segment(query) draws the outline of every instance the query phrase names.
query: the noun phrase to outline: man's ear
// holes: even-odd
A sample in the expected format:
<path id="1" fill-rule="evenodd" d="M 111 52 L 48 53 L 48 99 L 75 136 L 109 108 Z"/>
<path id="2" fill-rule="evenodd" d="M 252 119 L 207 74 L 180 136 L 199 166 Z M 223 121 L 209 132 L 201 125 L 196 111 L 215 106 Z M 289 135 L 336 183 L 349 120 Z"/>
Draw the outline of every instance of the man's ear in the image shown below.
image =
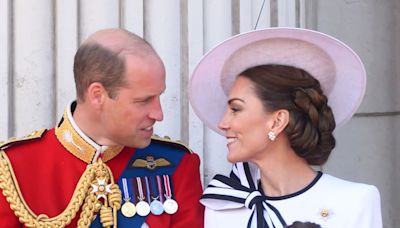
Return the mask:
<path id="1" fill-rule="evenodd" d="M 285 129 L 289 122 L 290 116 L 289 111 L 285 109 L 281 109 L 274 112 L 273 111 L 272 118 L 273 122 L 272 126 L 270 126 L 271 131 L 272 131 L 277 135 L 281 133 Z"/>
<path id="2" fill-rule="evenodd" d="M 106 90 L 102 84 L 98 82 L 93 82 L 95 83 L 91 83 L 87 89 L 87 93 L 86 96 L 89 102 L 93 105 L 97 106 L 101 106 L 103 103 L 105 99 L 108 95 Z"/>

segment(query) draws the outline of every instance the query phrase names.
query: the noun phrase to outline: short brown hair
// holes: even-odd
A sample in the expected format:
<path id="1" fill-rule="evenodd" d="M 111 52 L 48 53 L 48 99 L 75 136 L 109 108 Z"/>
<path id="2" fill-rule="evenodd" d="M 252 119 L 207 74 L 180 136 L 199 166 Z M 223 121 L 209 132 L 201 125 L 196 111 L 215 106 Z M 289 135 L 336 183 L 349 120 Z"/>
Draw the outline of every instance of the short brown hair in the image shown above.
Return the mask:
<path id="1" fill-rule="evenodd" d="M 326 162 L 332 150 L 335 146 L 335 140 L 332 133 L 335 127 L 335 120 L 331 109 L 327 103 L 327 97 L 324 95 L 319 82 L 307 72 L 301 69 L 295 67 L 282 65 L 262 65 L 247 69 L 238 76 L 250 79 L 253 82 L 257 96 L 262 100 L 265 111 L 275 111 L 281 109 L 289 110 L 290 116 L 289 123 L 284 130 L 290 142 L 291 146 L 298 155 L 306 160 L 311 165 L 321 165 Z"/>
<path id="2" fill-rule="evenodd" d="M 77 94 L 78 99 L 83 100 L 85 91 L 92 82 L 99 82 L 104 86 L 108 92 L 109 97 L 114 98 L 119 88 L 121 88 L 124 84 L 124 74 L 125 68 L 124 59 L 116 53 L 113 52 L 95 43 L 86 43 L 79 48 L 75 56 L 74 63 L 74 76 Z"/>

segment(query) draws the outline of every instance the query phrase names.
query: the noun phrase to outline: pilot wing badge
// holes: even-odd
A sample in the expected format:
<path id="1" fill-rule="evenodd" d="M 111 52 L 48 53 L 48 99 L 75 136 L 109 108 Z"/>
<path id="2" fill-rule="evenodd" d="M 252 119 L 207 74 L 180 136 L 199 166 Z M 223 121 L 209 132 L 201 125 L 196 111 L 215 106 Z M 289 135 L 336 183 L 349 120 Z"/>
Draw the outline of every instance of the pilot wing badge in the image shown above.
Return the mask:
<path id="1" fill-rule="evenodd" d="M 154 170 L 158 167 L 164 167 L 171 166 L 171 162 L 164 158 L 160 158 L 156 159 L 155 158 L 154 156 L 146 156 L 146 158 L 144 159 L 137 159 L 133 162 L 132 167 L 141 168 L 146 168 L 149 170 Z"/>

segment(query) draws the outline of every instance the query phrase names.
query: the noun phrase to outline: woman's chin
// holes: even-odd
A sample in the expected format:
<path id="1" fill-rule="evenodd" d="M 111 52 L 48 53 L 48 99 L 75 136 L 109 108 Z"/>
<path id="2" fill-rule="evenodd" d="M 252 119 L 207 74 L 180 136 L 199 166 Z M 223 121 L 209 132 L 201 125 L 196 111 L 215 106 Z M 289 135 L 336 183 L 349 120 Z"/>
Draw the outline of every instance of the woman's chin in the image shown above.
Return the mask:
<path id="1" fill-rule="evenodd" d="M 241 161 L 241 159 L 237 156 L 234 154 L 229 152 L 227 156 L 227 160 L 231 163 L 233 163 L 233 164 Z"/>

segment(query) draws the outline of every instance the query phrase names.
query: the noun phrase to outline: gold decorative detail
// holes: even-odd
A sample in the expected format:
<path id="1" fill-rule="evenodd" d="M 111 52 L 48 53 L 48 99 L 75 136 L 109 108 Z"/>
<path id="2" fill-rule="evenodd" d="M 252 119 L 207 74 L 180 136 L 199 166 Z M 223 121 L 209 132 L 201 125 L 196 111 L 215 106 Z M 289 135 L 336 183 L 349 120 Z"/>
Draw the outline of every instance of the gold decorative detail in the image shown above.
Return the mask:
<path id="1" fill-rule="evenodd" d="M 326 208 L 322 208 L 321 210 L 320 208 L 319 214 L 321 218 L 322 219 L 326 221 L 327 220 L 334 214 L 333 211 L 329 210 L 331 209 Z"/>
<path id="2" fill-rule="evenodd" d="M 193 153 L 193 151 L 185 144 L 179 140 L 170 140 L 172 139 L 168 136 L 160 137 L 157 135 L 153 135 L 152 138 L 154 140 L 163 142 L 167 143 L 171 143 L 179 146 L 184 148 L 184 149 L 190 153 Z"/>
<path id="3" fill-rule="evenodd" d="M 105 179 L 97 179 L 97 183 L 95 184 L 91 184 L 92 186 L 92 192 L 90 193 L 95 193 L 93 194 L 97 195 L 97 199 L 102 198 L 106 200 L 108 193 L 109 193 L 112 191 L 110 190 L 111 184 L 106 185 L 105 183 Z"/>
<path id="4" fill-rule="evenodd" d="M 108 207 L 102 206 L 100 212 L 100 222 L 102 223 L 103 227 L 109 227 L 113 225 L 114 224 L 113 215 L 112 209 Z"/>
<path id="5" fill-rule="evenodd" d="M 65 130 L 63 133 L 63 139 L 67 142 L 73 145 L 74 146 L 82 153 L 84 152 L 84 148 L 83 150 L 82 147 L 81 147 L 74 142 L 72 134 L 69 130 Z"/>
<path id="6" fill-rule="evenodd" d="M 25 136 L 20 138 L 12 137 L 7 140 L 3 142 L 0 142 L 0 149 L 5 149 L 9 147 L 15 143 L 23 142 L 32 140 L 41 138 L 42 136 L 47 130 L 47 129 L 42 128 L 44 129 L 37 130 Z"/>
<path id="7" fill-rule="evenodd" d="M 157 167 L 161 167 L 170 166 L 171 164 L 171 162 L 170 162 L 164 158 L 159 158 L 155 160 L 154 156 L 146 156 L 146 160 L 142 159 L 137 159 L 133 162 L 132 167 L 142 168 L 146 168 L 150 170 L 153 170 L 157 168 Z"/>
<path id="8" fill-rule="evenodd" d="M 64 119 L 60 126 L 56 127 L 55 132 L 57 138 L 64 147 L 71 153 L 83 161 L 89 164 L 91 163 L 96 153 L 97 149 L 83 138 L 76 130 L 71 123 L 69 119 L 66 110 L 62 118 Z M 104 152 L 102 156 L 103 161 L 106 162 L 110 160 L 119 154 L 123 150 L 124 146 L 109 146 Z"/>
<path id="9" fill-rule="evenodd" d="M 105 228 L 117 223 L 116 220 L 117 218 L 116 213 L 121 207 L 121 202 L 122 194 L 117 184 L 115 184 L 112 173 L 108 166 L 100 159 L 92 164 L 88 165 L 81 177 L 75 189 L 71 200 L 62 213 L 54 217 L 50 218 L 46 215 L 37 215 L 29 208 L 22 195 L 11 164 L 5 152 L 0 149 L 0 187 L 3 191 L 2 192 L 14 213 L 26 227 L 66 227 L 76 216 L 77 212 L 81 209 L 81 213 L 78 222 L 78 227 L 89 227 L 93 220 L 96 213 L 100 211 L 100 220 Z M 98 184 L 100 179 L 107 194 L 102 197 L 104 201 L 98 199 L 97 191 L 94 191 L 93 185 Z M 104 183 L 111 183 L 107 185 Z"/>
<path id="10" fill-rule="evenodd" d="M 329 210 L 327 209 L 323 209 L 320 211 L 320 215 L 323 217 L 328 217 L 329 215 Z"/>

